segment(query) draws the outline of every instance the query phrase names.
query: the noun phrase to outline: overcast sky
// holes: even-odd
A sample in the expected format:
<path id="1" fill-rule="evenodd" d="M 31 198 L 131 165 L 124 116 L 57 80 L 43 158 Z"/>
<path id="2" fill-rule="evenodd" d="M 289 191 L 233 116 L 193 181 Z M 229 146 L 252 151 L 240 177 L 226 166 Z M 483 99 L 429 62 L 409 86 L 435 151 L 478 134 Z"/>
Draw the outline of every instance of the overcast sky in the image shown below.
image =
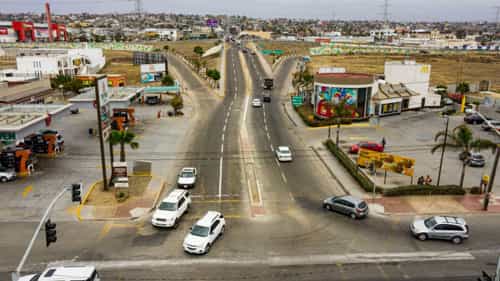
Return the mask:
<path id="1" fill-rule="evenodd" d="M 215 0 L 142 0 L 144 8 L 147 12 L 160 13 L 160 12 L 175 13 L 204 14 L 236 14 L 262 18 L 279 17 L 331 19 L 333 17 L 344 20 L 355 19 L 383 19 L 383 6 L 384 0 Z M 391 20 L 402 21 L 414 21 L 418 20 L 435 21 L 494 21 L 496 14 L 495 6 L 500 6 L 500 0 L 389 0 L 389 11 Z M 96 13 L 117 12 L 121 13 L 132 11 L 135 3 L 131 0 L 50 0 L 53 13 L 59 14 L 64 13 L 78 13 L 85 12 Z M 42 12 L 45 1 L 41 0 L 0 0 L 0 13 L 33 12 Z"/>

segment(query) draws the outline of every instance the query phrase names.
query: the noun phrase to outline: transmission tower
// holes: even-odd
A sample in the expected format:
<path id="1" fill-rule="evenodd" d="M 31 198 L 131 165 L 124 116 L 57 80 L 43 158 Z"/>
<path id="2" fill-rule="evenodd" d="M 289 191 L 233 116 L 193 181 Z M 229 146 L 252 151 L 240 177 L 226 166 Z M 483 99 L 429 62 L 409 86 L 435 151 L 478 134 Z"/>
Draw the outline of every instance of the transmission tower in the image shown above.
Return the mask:
<path id="1" fill-rule="evenodd" d="M 387 28 L 388 27 L 389 21 L 389 0 L 384 0 L 383 9 L 383 16 L 384 24 Z"/>
<path id="2" fill-rule="evenodd" d="M 496 31 L 498 31 L 500 27 L 500 6 L 496 6 L 494 7 L 496 10 L 496 17 L 495 21 L 496 25 Z"/>
<path id="3" fill-rule="evenodd" d="M 135 13 L 139 15 L 142 15 L 143 11 L 143 7 L 142 0 L 130 0 L 128 1 L 133 1 L 134 3 L 135 9 Z"/>

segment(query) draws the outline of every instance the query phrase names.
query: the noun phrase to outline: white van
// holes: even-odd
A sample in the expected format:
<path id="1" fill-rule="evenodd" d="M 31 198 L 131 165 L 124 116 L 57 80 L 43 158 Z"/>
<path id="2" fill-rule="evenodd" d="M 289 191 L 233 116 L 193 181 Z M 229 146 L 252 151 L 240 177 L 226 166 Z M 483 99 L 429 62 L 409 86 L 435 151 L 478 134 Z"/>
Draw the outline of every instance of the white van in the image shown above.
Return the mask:
<path id="1" fill-rule="evenodd" d="M 22 277 L 17 281 L 100 281 L 99 275 L 94 266 L 64 266 L 62 267 L 53 267 L 47 268 L 44 272 L 37 274 L 27 275 Z"/>
<path id="2" fill-rule="evenodd" d="M 159 227 L 171 227 L 176 228 L 179 222 L 182 215 L 187 212 L 191 202 L 190 192 L 182 189 L 174 189 L 168 196 L 164 198 L 153 214 L 152 219 L 152 225 Z"/>

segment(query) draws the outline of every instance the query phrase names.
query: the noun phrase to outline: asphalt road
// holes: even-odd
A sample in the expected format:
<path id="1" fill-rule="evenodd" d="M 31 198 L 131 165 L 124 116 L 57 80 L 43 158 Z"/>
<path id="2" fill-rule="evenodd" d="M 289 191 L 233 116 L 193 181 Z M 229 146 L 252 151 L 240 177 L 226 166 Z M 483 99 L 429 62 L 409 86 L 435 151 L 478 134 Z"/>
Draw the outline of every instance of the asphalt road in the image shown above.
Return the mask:
<path id="1" fill-rule="evenodd" d="M 301 141 L 283 110 L 290 73 L 295 64 L 294 58 L 286 60 L 274 73 L 275 83 L 271 103 L 266 103 L 263 108 L 251 108 L 251 98 L 260 98 L 262 93 L 261 84 L 265 74 L 258 60 L 252 55 L 244 55 L 234 46 L 226 52 L 226 92 L 224 97 L 215 97 L 190 71 L 179 59 L 171 58 L 170 63 L 184 79 L 190 95 L 195 102 L 196 124 L 189 132 L 176 166 L 196 166 L 201 175 L 197 185 L 192 191 L 194 203 L 177 230 L 162 230 L 151 227 L 148 218 L 140 221 L 94 222 L 65 222 L 58 224 L 58 242 L 46 249 L 41 234 L 27 263 L 27 271 L 40 271 L 50 262 L 61 261 L 67 265 L 74 262 L 97 264 L 105 280 L 282 280 L 474 280 L 481 269 L 492 270 L 500 249 L 500 237 L 498 233 L 498 217 L 492 216 L 467 218 L 472 230 L 472 239 L 458 246 L 438 241 L 419 242 L 408 234 L 409 217 L 380 218 L 375 215 L 356 221 L 340 215 L 325 212 L 321 207 L 321 201 L 328 196 L 346 193 L 333 179 L 312 150 Z M 220 210 L 227 218 L 226 234 L 213 247 L 208 255 L 201 257 L 186 255 L 182 249 L 182 240 L 195 220 L 209 210 Z M 7 273 L 16 266 L 35 226 L 34 222 L 2 222 L 0 229 L 0 280 L 7 280 Z M 273 150 L 280 145 L 289 145 L 295 155 L 292 163 L 278 163 Z M 175 177 L 176 171 L 172 171 L 169 177 Z"/>

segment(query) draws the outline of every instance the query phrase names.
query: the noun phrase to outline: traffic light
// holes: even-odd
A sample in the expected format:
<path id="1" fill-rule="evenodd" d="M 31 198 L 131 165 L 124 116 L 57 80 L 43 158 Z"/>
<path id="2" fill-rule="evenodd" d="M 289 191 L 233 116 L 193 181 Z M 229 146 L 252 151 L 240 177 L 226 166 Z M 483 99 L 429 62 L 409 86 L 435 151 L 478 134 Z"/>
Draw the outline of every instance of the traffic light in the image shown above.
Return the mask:
<path id="1" fill-rule="evenodd" d="M 479 281 L 493 281 L 493 278 L 487 273 L 483 270 L 482 271 L 482 277 L 476 279 Z"/>
<path id="2" fill-rule="evenodd" d="M 72 202 L 79 202 L 81 205 L 81 198 L 82 188 L 82 184 L 80 183 L 76 183 L 78 184 L 72 184 Z"/>
<path id="3" fill-rule="evenodd" d="M 47 248 L 51 243 L 55 243 L 57 240 L 56 223 L 52 223 L 50 219 L 48 219 L 45 224 L 46 243 Z"/>

